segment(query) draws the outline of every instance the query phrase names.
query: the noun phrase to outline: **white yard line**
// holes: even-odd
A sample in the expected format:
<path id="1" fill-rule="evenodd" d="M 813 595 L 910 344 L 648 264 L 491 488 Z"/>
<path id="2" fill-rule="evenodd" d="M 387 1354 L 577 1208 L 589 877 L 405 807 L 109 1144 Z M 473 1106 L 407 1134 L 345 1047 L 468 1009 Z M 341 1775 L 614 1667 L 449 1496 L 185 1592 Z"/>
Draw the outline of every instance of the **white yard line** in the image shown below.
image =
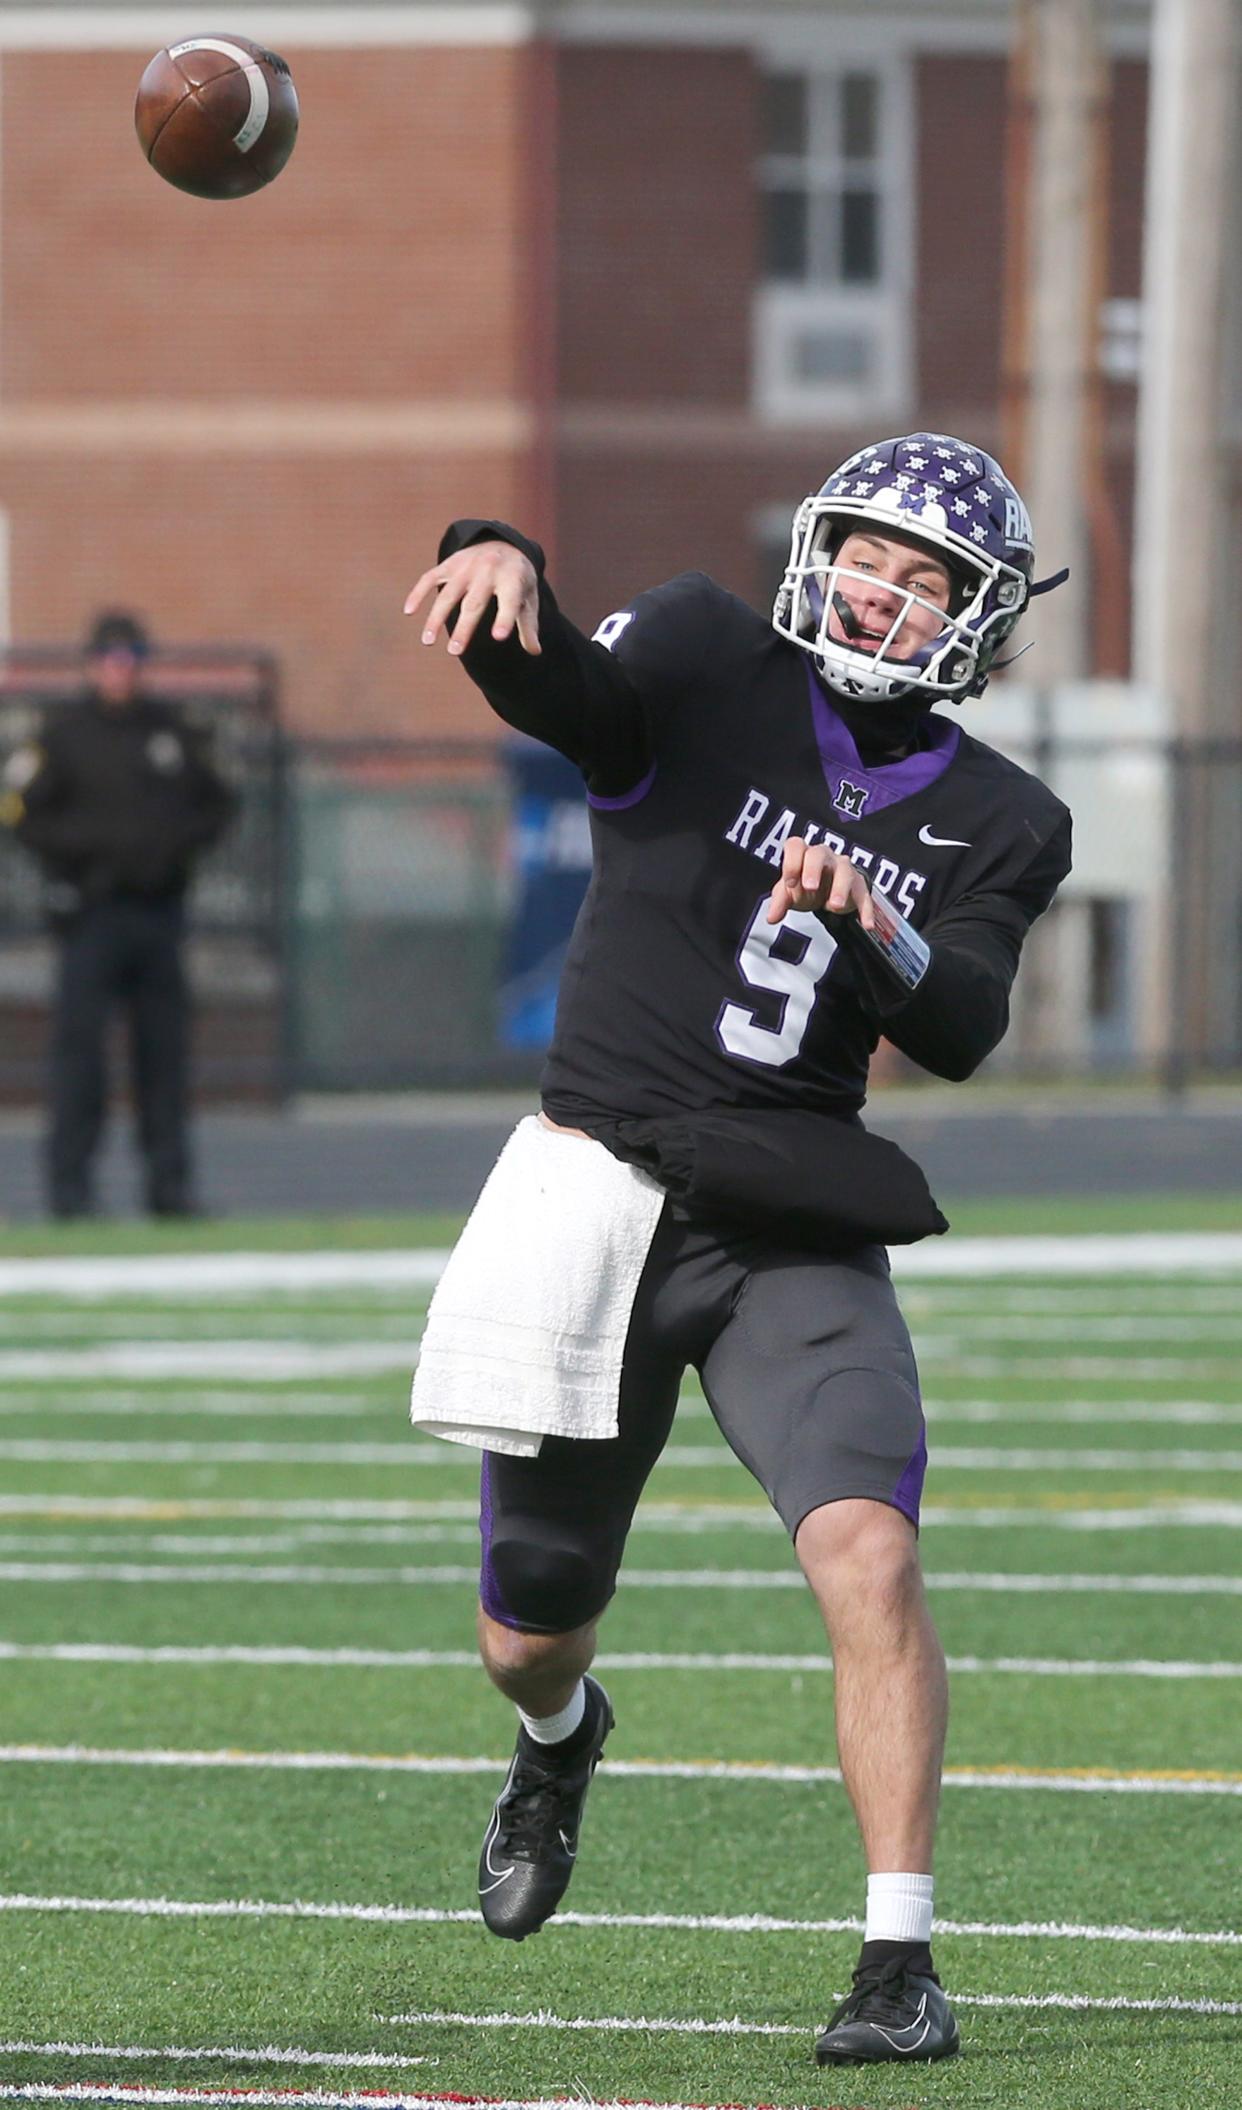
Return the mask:
<path id="1" fill-rule="evenodd" d="M 155 1645 L 91 1643 L 22 1644 L 0 1641 L 0 1661 L 60 1662 L 110 1666 L 122 1665 L 207 1667 L 221 1665 L 331 1669 L 479 1669 L 478 1653 L 471 1650 L 389 1650 L 343 1647 L 322 1649 L 298 1646 L 202 1645 Z M 1063 1677 L 1232 1680 L 1242 1678 L 1242 1662 L 1175 1659 L 1098 1659 L 950 1656 L 946 1662 L 951 1673 Z M 719 1673 L 832 1674 L 830 1658 L 814 1654 L 602 1652 L 594 1659 L 598 1669 Z"/>
<path id="2" fill-rule="evenodd" d="M 390 1443 L 179 1440 L 166 1441 L 95 1438 L 0 1438 L 0 1459 L 33 1463 L 255 1464 L 422 1467 L 427 1466 L 477 1467 L 481 1453 L 472 1445 L 411 1440 Z M 1126 1472 L 1147 1470 L 1242 1474 L 1242 1451 L 1208 1447 L 1144 1448 L 963 1446 L 935 1443 L 932 1460 L 937 1468 L 970 1471 Z M 723 1442 L 710 1437 L 702 1443 L 666 1446 L 657 1466 L 696 1469 L 729 1467 L 733 1457 Z"/>
<path id="3" fill-rule="evenodd" d="M 74 1256 L 0 1260 L 0 1296 L 46 1296 L 113 1299 L 119 1296 L 250 1299 L 277 1291 L 304 1293 L 328 1289 L 420 1291 L 435 1286 L 447 1258 L 447 1249 L 189 1253 L 176 1255 Z M 1239 1265 L 1242 1265 L 1242 1237 L 1238 1238 Z"/>
<path id="4" fill-rule="evenodd" d="M 177 1296 L 259 1295 L 276 1289 L 298 1291 L 331 1288 L 425 1290 L 438 1280 L 447 1256 L 447 1249 L 379 1250 L 242 1252 L 147 1256 L 57 1257 L 0 1261 L 0 1295 L 54 1295 L 93 1298 L 123 1295 Z M 1242 1233 L 1155 1232 L 1151 1233 L 959 1238 L 892 1250 L 893 1274 L 905 1280 L 1016 1276 L 1023 1277 L 1152 1274 L 1160 1276 L 1242 1271 Z"/>
<path id="5" fill-rule="evenodd" d="M 1092 1382 L 1208 1382 L 1235 1385 L 1239 1382 L 1239 1357 L 1177 1357 L 1071 1356 L 968 1355 L 955 1353 L 944 1361 L 953 1375 L 979 1381 L 1022 1381 L 1043 1384 Z M 925 1366 L 938 1360 L 922 1342 L 919 1357 Z M 947 1372 L 938 1370 L 932 1380 L 939 1383 Z"/>
<path id="6" fill-rule="evenodd" d="M 417 2010 L 377 2018 L 397 2027 L 452 2026 L 484 2029 L 522 2028 L 575 2033 L 803 2037 L 809 2026 L 744 2021 L 739 2018 L 599 2017 L 563 2017 L 542 2009 L 532 2013 Z M 1225 2002 L 1208 1999 L 1151 1999 L 1059 1994 L 1017 1996 L 964 1994 L 952 1989 L 953 2006 L 1009 2010 L 1066 2008 L 1085 2012 L 1099 2009 L 1134 2012 L 1241 2015 L 1242 2002 Z M 817 1996 L 824 2010 L 842 1997 L 840 1989 Z"/>
<path id="7" fill-rule="evenodd" d="M 70 1895 L 0 1894 L 0 1910 L 172 1919 L 335 1921 L 397 1925 L 479 1924 L 478 1908 L 442 1908 L 359 1903 L 236 1899 L 197 1901 L 163 1898 L 86 1897 Z M 1242 1948 L 1242 1931 L 1047 1921 L 995 1922 L 945 1919 L 937 1915 L 935 1936 L 1093 1941 L 1147 1945 Z M 561 1909 L 546 1924 L 546 1931 L 603 1927 L 752 1935 L 766 1933 L 849 1933 L 862 1931 L 863 1920 L 853 1917 L 807 1919 L 760 1914 L 724 1915 L 593 1913 Z"/>
<path id="8" fill-rule="evenodd" d="M 105 2082 L 0 2084 L 0 2101 L 89 2103 L 186 2106 L 195 2105 L 239 2104 L 243 2110 L 470 2110 L 578 2110 L 580 2097 L 517 2101 L 459 2095 L 431 2096 L 381 2090 L 279 2088 L 275 2090 L 213 2086 L 202 2089 L 157 2086 L 128 2082 Z M 66 2058 L 146 2060 L 237 2059 L 249 2063 L 260 2057 L 277 2064 L 270 2046 L 257 2053 L 247 2049 L 119 2046 L 0 2040 L 0 2051 Z M 439 2063 L 438 2057 L 365 2054 L 340 2056 L 340 2066 L 390 2072 Z M 283 2063 L 314 2066 L 328 2063 L 327 2055 L 289 2053 Z M 710 2105 L 644 2105 L 642 2110 L 712 2110 Z M 598 2110 L 629 2110 L 629 2106 L 600 2101 Z"/>
<path id="9" fill-rule="evenodd" d="M 0 1495 L 0 1516 L 43 1517 L 51 1521 L 75 1519 L 169 1521 L 199 1519 L 358 1519 L 396 1528 L 402 1520 L 477 1519 L 477 1499 L 354 1499 L 302 1498 L 287 1500 L 32 1492 Z M 1152 1527 L 1233 1528 L 1242 1522 L 1242 1503 L 1162 1496 L 1136 1507 L 1132 1497 L 1114 1507 L 1093 1507 L 1060 1497 L 1033 1504 L 929 1504 L 922 1508 L 923 1523 L 957 1528 L 1035 1526 L 1076 1531 L 1132 1530 Z M 644 1501 L 635 1518 L 632 1531 L 700 1534 L 753 1528 L 774 1537 L 782 1529 L 766 1502 L 756 1500 Z"/>
<path id="10" fill-rule="evenodd" d="M 1242 1401 L 1225 1403 L 1193 1399 L 1168 1401 L 1140 1399 L 1101 1400 L 1097 1401 L 1083 1399 L 1019 1402 L 990 1399 L 931 1400 L 925 1402 L 928 1419 L 935 1430 L 954 1423 L 1019 1425 L 1132 1423 L 1177 1426 L 1242 1426 Z M 681 1418 L 709 1412 L 706 1402 L 691 1398 L 678 1407 Z"/>
<path id="11" fill-rule="evenodd" d="M 296 1751 L 255 1751 L 120 1747 L 108 1749 L 74 1745 L 0 1745 L 0 1765 L 48 1765 L 267 1772 L 354 1772 L 449 1777 L 483 1774 L 504 1775 L 505 1758 Z M 1017 1790 L 1064 1793 L 1242 1797 L 1242 1774 L 1199 1772 L 1125 1774 L 1103 1770 L 977 1769 L 949 1768 L 942 1777 L 945 1788 Z M 757 1761 L 677 1760 L 612 1760 L 600 1777 L 613 1782 L 625 1779 L 710 1780 L 749 1785 L 812 1786 L 841 1784 L 840 1768 Z"/>
<path id="12" fill-rule="evenodd" d="M 1136 1311 L 1092 1316 L 1067 1317 L 1052 1325 L 1046 1318 L 1011 1316 L 973 1311 L 955 1315 L 916 1313 L 908 1319 L 921 1353 L 938 1344 L 946 1353 L 978 1341 L 1030 1341 L 1045 1343 L 1063 1333 L 1071 1334 L 1075 1345 L 1085 1342 L 1117 1342 L 1201 1339 L 1242 1342 L 1242 1318 L 1235 1315 L 1153 1315 Z M 963 1328 L 962 1333 L 952 1331 L 950 1326 Z"/>
<path id="13" fill-rule="evenodd" d="M 67 1392 L 50 1388 L 40 1391 L 7 1390 L 0 1395 L 0 1416 L 92 1418 L 96 1416 L 210 1419 L 219 1417 L 245 1419 L 282 1418 L 329 1421 L 391 1412 L 391 1403 L 385 1396 L 324 1392 L 318 1388 L 295 1395 L 239 1389 L 229 1391 L 184 1389 L 129 1392 L 122 1390 Z"/>
<path id="14" fill-rule="evenodd" d="M 249 1389 L 174 1389 L 66 1391 L 49 1386 L 38 1390 L 6 1390 L 0 1397 L 0 1416 L 35 1418 L 154 1417 L 160 1419 L 288 1419 L 309 1421 L 364 1417 L 393 1419 L 394 1405 L 389 1393 L 325 1392 L 317 1387 L 297 1394 Z M 1242 1401 L 1133 1399 L 1006 1401 L 991 1399 L 943 1400 L 927 1399 L 927 1414 L 936 1430 L 957 1423 L 1023 1425 L 1070 1424 L 1134 1424 L 1242 1427 Z M 711 1420 L 707 1401 L 692 1391 L 679 1401 L 678 1422 Z"/>
<path id="15" fill-rule="evenodd" d="M 392 1374 L 410 1375 L 416 1361 L 416 1333 L 412 1328 L 409 1342 L 356 1341 L 345 1345 L 269 1338 L 153 1343 L 135 1340 L 81 1349 L 0 1350 L 0 1382 L 19 1380 L 136 1379 L 221 1378 L 291 1380 Z"/>
<path id="16" fill-rule="evenodd" d="M 0 2084 L 0 2101 L 57 2102 L 187 2106 L 237 2103 L 244 2110 L 342 2110 L 471 2110 L 578 2110 L 581 2097 L 514 2100 L 461 2095 L 427 2095 L 375 2090 L 281 2088 L 277 2091 L 212 2085 L 204 2089 L 161 2087 L 127 2081 L 107 2082 Z M 440 2063 L 437 2057 L 375 2053 L 322 2054 L 275 2048 L 121 2046 L 87 2043 L 0 2040 L 0 2052 L 50 2057 L 160 2061 L 221 2060 L 374 2070 L 387 2072 Z M 712 2105 L 645 2104 L 642 2110 L 712 2110 Z M 632 2110 L 632 2106 L 600 2100 L 597 2110 Z"/>
<path id="17" fill-rule="evenodd" d="M 478 1583 L 478 1565 L 354 1568 L 325 1565 L 163 1564 L 55 1561 L 51 1562 L 0 1562 L 0 1581 L 56 1584 L 87 1581 L 132 1584 L 214 1584 L 261 1583 L 282 1586 L 455 1586 Z M 968 1592 L 1034 1594 L 1242 1595 L 1242 1577 L 1230 1575 L 1169 1575 L 931 1572 L 924 1577 L 929 1588 Z M 796 1570 L 657 1570 L 630 1568 L 623 1572 L 622 1587 L 659 1589 L 804 1590 L 804 1579 Z"/>
<path id="18" fill-rule="evenodd" d="M 478 1547 L 478 1524 L 410 1523 L 377 1526 L 291 1525 L 281 1532 L 235 1536 L 166 1533 L 162 1531 L 116 1534 L 9 1532 L 0 1530 L 0 1555 L 21 1552 L 118 1553 L 132 1550 L 149 1555 L 248 1555 L 297 1553 L 315 1544 L 382 1544 L 406 1546 L 430 1544 Z"/>
<path id="19" fill-rule="evenodd" d="M 298 1335 L 164 1340 L 129 1338 L 77 1347 L 0 1349 L 0 1382 L 49 1385 L 111 1380 L 177 1385 L 186 1381 L 288 1384 L 321 1377 L 361 1380 L 409 1376 L 417 1363 L 421 1325 L 412 1322 L 403 1333 L 381 1341 L 372 1336 L 316 1341 Z M 922 1336 L 918 1340 L 919 1360 L 939 1377 L 947 1370 L 971 1380 L 991 1381 L 1140 1383 L 1150 1381 L 1238 1383 L 1239 1368 L 1237 1356 L 1128 1356 L 1056 1353 L 1061 1341 L 1050 1342 L 1048 1354 L 971 1354 L 971 1337 Z"/>
<path id="20" fill-rule="evenodd" d="M 417 1362 L 418 1327 L 410 1326 L 407 1340 L 316 1343 L 295 1337 L 276 1339 L 270 1337 L 158 1342 L 127 1340 L 74 1349 L 0 1350 L 0 1383 L 75 1383 L 105 1380 L 179 1383 L 185 1380 L 289 1383 L 321 1378 L 409 1378 Z M 919 1346 L 923 1364 L 950 1366 L 954 1374 L 976 1381 L 1084 1382 L 1239 1382 L 1239 1362 L 1237 1356 L 1169 1357 L 974 1355 L 958 1353 L 962 1344 L 924 1339 Z"/>

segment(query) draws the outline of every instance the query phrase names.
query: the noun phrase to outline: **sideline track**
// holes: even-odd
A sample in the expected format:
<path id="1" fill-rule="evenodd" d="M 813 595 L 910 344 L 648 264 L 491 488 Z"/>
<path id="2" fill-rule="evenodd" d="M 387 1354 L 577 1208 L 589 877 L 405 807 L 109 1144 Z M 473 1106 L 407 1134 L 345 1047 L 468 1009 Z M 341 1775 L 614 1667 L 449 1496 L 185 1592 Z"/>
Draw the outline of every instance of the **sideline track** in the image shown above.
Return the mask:
<path id="1" fill-rule="evenodd" d="M 444 1248 L 296 1252 L 242 1252 L 133 1256 L 54 1257 L 0 1261 L 0 1296 L 41 1294 L 78 1297 L 259 1295 L 274 1290 L 302 1291 L 332 1288 L 429 1289 L 437 1282 L 448 1255 Z M 1169 1232 L 1054 1236 L 965 1237 L 944 1246 L 938 1240 L 891 1250 L 893 1273 L 899 1279 L 1133 1274 L 1167 1276 L 1242 1270 L 1242 1233 Z"/>

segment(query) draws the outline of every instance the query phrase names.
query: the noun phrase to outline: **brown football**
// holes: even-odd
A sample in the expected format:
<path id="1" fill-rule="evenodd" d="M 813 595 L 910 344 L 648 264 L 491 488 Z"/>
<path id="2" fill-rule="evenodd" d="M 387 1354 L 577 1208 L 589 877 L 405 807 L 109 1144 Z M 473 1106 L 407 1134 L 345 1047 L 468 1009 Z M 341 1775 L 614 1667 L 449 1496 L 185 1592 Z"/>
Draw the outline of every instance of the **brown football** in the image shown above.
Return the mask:
<path id="1" fill-rule="evenodd" d="M 231 199 L 254 193 L 278 175 L 292 152 L 298 130 L 298 99 L 286 61 L 245 36 L 205 35 L 185 39 L 160 50 L 145 69 L 135 99 L 135 128 L 145 156 L 160 176 L 179 189 L 202 198 Z"/>

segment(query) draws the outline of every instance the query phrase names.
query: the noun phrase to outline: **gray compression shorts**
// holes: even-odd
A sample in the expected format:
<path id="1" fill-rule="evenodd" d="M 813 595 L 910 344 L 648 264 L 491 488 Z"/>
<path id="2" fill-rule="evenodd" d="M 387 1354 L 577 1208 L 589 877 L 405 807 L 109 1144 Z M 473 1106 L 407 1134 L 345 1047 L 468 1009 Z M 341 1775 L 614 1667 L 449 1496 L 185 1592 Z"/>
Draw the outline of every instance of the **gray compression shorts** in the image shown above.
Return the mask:
<path id="1" fill-rule="evenodd" d="M 792 1537 L 808 1512 L 830 1501 L 862 1497 L 898 1508 L 916 1527 L 926 1459 L 925 1429 L 912 1346 L 891 1285 L 886 1253 L 873 1245 L 829 1258 L 691 1222 L 666 1203 L 639 1285 L 627 1334 L 616 1439 L 582 1441 L 547 1436 L 534 1459 L 485 1452 L 481 1489 L 482 1605 L 492 1619 L 527 1632 L 567 1632 L 597 1616 L 611 1599 L 635 1506 L 669 1434 L 684 1370 L 697 1368 L 713 1415 L 731 1449 L 761 1484 Z"/>

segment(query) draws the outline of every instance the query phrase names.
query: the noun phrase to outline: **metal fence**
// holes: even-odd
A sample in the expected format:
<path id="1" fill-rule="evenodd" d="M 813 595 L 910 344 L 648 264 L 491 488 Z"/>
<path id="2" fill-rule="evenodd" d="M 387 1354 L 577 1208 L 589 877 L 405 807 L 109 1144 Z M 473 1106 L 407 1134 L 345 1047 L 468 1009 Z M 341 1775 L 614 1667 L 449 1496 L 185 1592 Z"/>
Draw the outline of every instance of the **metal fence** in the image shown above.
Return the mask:
<path id="1" fill-rule="evenodd" d="M 240 823 L 204 864 L 195 896 L 192 967 L 199 1003 L 198 1074 L 204 1096 L 530 1084 L 538 1073 L 539 1049 L 514 1037 L 506 993 L 532 867 L 558 865 L 579 893 L 585 882 L 585 806 L 548 802 L 535 821 L 504 748 L 456 743 L 304 743 L 284 751 L 263 693 L 264 669 L 252 659 L 246 688 L 241 660 L 182 690 L 217 715 L 221 748 L 244 795 Z M 996 1074 L 1035 1078 L 1105 1075 L 1155 1080 L 1169 1087 L 1242 1070 L 1242 742 L 1192 743 L 1126 735 L 1084 741 L 1045 731 L 1007 748 L 1063 794 L 1076 813 L 1075 873 L 1027 945 L 1009 1036 L 988 1067 Z M 51 971 L 32 868 L 7 844 L 0 855 L 0 1095 L 34 1097 Z M 890 1060 L 886 1075 L 922 1075 Z"/>

